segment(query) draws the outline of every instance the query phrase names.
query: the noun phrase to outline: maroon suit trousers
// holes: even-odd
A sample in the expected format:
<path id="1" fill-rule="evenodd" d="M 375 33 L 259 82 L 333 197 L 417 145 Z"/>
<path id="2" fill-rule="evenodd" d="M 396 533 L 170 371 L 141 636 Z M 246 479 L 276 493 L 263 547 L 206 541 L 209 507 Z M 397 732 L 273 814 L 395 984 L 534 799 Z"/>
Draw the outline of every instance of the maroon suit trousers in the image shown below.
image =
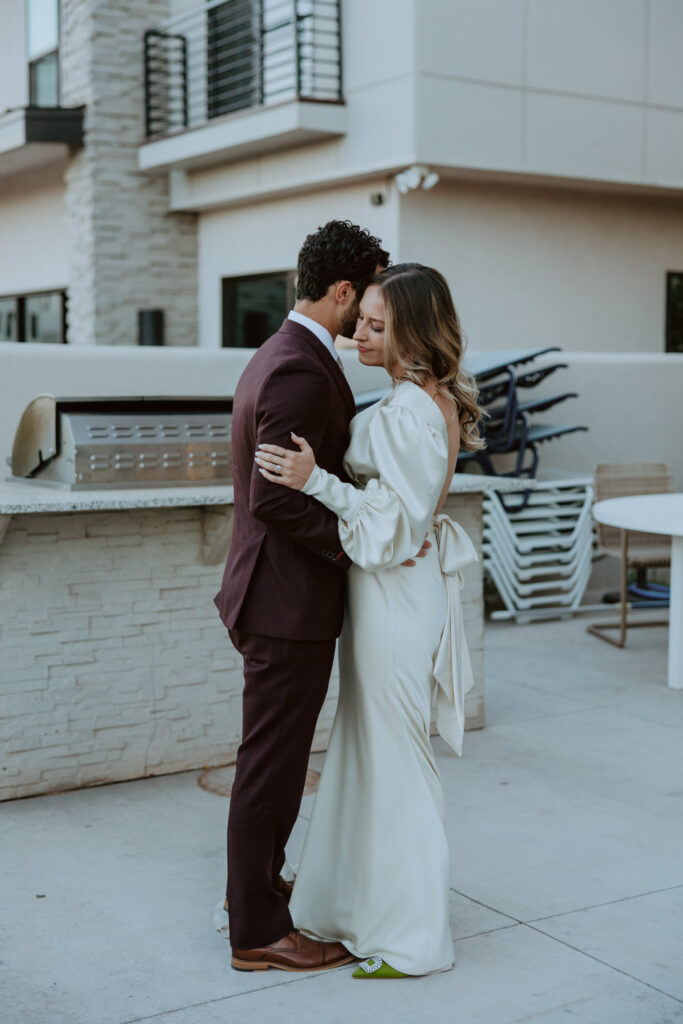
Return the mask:
<path id="1" fill-rule="evenodd" d="M 227 894 L 230 922 L 230 938 L 232 949 L 247 949 L 268 945 L 289 933 L 293 926 L 286 901 L 273 885 L 284 864 L 285 847 L 299 812 L 312 742 L 319 713 L 326 695 L 335 651 L 335 640 L 304 642 L 262 636 L 235 628 L 230 631 L 231 640 L 244 658 L 243 726 L 242 741 L 238 752 L 228 820 L 228 871 Z"/>

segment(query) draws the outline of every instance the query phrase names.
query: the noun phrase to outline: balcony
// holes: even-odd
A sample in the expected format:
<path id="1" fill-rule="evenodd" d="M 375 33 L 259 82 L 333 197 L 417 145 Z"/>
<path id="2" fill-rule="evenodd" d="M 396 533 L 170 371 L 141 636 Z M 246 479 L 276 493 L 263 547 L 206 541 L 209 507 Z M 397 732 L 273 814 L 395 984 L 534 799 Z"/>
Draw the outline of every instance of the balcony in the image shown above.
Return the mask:
<path id="1" fill-rule="evenodd" d="M 0 116 L 0 178 L 18 175 L 55 163 L 66 160 L 77 149 L 83 146 L 83 108 L 54 108 L 26 107 L 7 111 Z"/>
<path id="2" fill-rule="evenodd" d="M 212 0 L 198 8 L 175 16 L 145 33 L 145 142 L 139 152 L 139 167 L 144 170 L 199 167 L 241 159 L 259 153 L 283 149 L 345 134 L 345 111 L 342 87 L 340 0 Z"/>

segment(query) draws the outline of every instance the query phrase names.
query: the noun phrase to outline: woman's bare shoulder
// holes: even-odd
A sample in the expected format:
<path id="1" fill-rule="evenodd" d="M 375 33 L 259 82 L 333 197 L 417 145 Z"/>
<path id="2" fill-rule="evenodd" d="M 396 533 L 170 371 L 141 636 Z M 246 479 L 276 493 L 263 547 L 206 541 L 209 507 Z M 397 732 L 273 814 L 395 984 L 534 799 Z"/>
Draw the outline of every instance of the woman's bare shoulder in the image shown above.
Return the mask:
<path id="1" fill-rule="evenodd" d="M 449 431 L 458 427 L 458 411 L 456 403 L 452 397 L 441 392 L 438 392 L 432 397 L 444 417 Z"/>

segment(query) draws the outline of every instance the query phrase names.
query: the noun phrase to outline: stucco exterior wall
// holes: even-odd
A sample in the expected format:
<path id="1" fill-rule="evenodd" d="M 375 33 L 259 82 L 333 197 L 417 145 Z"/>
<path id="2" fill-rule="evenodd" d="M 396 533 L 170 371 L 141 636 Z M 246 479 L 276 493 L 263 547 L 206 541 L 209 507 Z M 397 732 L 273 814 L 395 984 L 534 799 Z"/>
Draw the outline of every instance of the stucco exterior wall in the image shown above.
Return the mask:
<path id="1" fill-rule="evenodd" d="M 663 354 L 664 348 L 666 270 L 683 270 L 683 200 L 630 196 L 442 181 L 431 192 L 413 192 L 402 198 L 400 214 L 400 256 L 434 265 L 447 276 L 471 346 L 476 349 L 487 349 L 558 345 L 569 351 Z"/>
<path id="2" fill-rule="evenodd" d="M 67 232 L 63 167 L 59 166 L 0 181 L 0 295 L 65 288 L 69 282 L 69 246 Z"/>
<path id="3" fill-rule="evenodd" d="M 28 69 L 26 55 L 25 0 L 3 0 L 0 10 L 0 112 L 24 106 L 28 103 Z"/>
<path id="4" fill-rule="evenodd" d="M 357 185 L 238 208 L 203 213 L 199 222 L 199 279 L 200 345 L 211 349 L 221 346 L 221 278 L 225 277 L 294 269 L 299 249 L 306 235 L 330 219 L 351 219 L 380 237 L 395 261 L 399 247 L 399 205 L 397 192 L 376 183 L 372 185 Z M 382 206 L 373 206 L 369 197 L 378 191 L 385 200 Z"/>

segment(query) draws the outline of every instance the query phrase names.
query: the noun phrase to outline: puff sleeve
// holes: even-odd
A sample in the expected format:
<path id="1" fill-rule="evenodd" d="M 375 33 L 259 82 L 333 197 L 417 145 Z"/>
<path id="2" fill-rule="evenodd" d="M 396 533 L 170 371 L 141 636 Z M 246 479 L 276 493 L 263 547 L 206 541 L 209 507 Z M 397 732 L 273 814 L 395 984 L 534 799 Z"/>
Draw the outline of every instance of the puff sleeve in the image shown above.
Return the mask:
<path id="1" fill-rule="evenodd" d="M 431 523 L 446 477 L 448 465 L 448 444 L 445 428 L 440 432 L 413 410 L 404 405 L 388 404 L 377 411 L 369 427 L 370 457 L 379 474 L 378 478 L 371 478 L 364 489 L 359 489 L 316 466 L 302 490 L 319 501 L 338 516 L 340 541 L 345 552 L 354 563 L 367 571 L 395 567 L 418 553 Z"/>

